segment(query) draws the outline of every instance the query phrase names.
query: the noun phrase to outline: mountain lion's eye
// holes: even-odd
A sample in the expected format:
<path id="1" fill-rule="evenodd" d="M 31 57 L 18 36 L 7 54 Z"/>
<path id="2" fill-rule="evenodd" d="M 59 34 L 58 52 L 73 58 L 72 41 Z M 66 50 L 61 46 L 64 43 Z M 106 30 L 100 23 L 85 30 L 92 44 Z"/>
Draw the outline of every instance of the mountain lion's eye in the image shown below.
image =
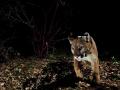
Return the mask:
<path id="1" fill-rule="evenodd" d="M 73 46 L 70 48 L 75 49 Z"/>
<path id="2" fill-rule="evenodd" d="M 74 49 L 73 46 L 72 49 Z"/>

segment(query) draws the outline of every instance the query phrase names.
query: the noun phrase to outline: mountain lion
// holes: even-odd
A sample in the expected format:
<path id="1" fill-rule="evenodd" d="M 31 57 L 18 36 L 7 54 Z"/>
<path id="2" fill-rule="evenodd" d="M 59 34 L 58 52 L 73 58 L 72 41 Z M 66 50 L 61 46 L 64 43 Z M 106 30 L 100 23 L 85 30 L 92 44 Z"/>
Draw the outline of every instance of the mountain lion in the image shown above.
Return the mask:
<path id="1" fill-rule="evenodd" d="M 90 70 L 90 75 L 89 73 L 88 77 L 91 81 L 94 80 L 94 76 L 95 78 L 96 83 L 99 83 L 100 79 L 99 70 L 99 64 L 98 53 L 95 41 L 93 39 L 87 31 L 83 36 L 81 36 L 73 37 L 71 34 L 68 38 L 69 42 L 71 45 L 71 51 L 73 55 L 74 65 L 74 69 L 77 77 L 81 78 L 82 79 L 83 79 L 85 75 L 83 74 L 87 67 L 88 68 L 89 66 Z M 87 71 L 88 73 L 88 70 Z"/>

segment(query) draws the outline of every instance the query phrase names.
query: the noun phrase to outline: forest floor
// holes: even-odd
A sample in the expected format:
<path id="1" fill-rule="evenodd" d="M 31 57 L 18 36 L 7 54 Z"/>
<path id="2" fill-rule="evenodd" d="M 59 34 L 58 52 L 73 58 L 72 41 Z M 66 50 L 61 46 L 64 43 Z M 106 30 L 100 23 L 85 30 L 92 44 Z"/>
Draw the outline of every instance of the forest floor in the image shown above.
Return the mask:
<path id="1" fill-rule="evenodd" d="M 20 58 L 9 61 L 5 63 L 1 63 L 0 66 L 0 90 L 120 90 L 120 61 L 111 59 L 112 60 L 103 61 L 102 59 L 100 62 L 100 73 L 101 81 L 102 83 L 98 85 L 96 84 L 91 84 L 87 82 L 79 82 L 79 81 L 76 77 L 74 72 L 72 59 L 71 58 L 61 57 L 46 59 L 41 60 L 37 58 L 35 58 L 31 57 L 33 58 L 23 59 L 25 58 L 21 59 Z"/>

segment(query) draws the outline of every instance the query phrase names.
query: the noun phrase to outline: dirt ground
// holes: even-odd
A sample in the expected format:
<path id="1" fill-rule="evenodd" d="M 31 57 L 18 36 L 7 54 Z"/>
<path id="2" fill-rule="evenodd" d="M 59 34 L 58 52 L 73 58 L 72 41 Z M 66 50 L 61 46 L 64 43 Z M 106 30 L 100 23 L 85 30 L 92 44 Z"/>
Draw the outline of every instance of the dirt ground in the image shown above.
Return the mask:
<path id="1" fill-rule="evenodd" d="M 79 81 L 78 78 L 76 78 L 73 67 L 73 63 L 72 60 L 64 57 L 65 58 L 56 58 L 56 60 L 49 59 L 45 59 L 41 60 L 37 58 L 21 59 L 17 59 L 9 61 L 10 62 L 2 63 L 0 65 L 0 90 L 120 90 L 120 61 L 106 60 L 108 61 L 100 61 L 100 70 L 101 84 L 97 85 L 98 84 L 92 84 L 88 82 Z"/>

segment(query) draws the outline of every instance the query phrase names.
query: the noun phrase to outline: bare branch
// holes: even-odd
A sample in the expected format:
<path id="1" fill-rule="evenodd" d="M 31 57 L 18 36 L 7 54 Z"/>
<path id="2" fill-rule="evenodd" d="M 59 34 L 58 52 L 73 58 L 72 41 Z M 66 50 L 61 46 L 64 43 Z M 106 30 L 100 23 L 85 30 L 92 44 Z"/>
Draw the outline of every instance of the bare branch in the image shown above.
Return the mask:
<path id="1" fill-rule="evenodd" d="M 50 23 L 49 31 L 46 36 L 48 37 L 48 35 L 50 35 L 52 31 L 55 18 L 57 11 L 59 5 L 58 2 L 57 2 L 55 10 L 53 14 L 53 16 L 51 20 L 51 25 Z"/>
<path id="2" fill-rule="evenodd" d="M 14 20 L 12 21 L 20 22 L 30 27 L 31 28 L 35 28 L 35 25 L 33 23 L 33 19 L 35 18 L 31 17 L 30 20 L 27 14 L 23 8 L 23 5 L 20 5 L 20 3 L 17 3 L 18 5 L 14 7 L 10 6 L 9 7 L 9 11 L 7 16 L 9 17 L 7 18 Z"/>
<path id="3" fill-rule="evenodd" d="M 59 0 L 60 3 L 64 6 L 66 4 L 65 1 Z"/>
<path id="4" fill-rule="evenodd" d="M 56 35 L 61 31 L 61 27 L 59 27 L 53 35 L 49 38 L 49 42 L 54 38 L 55 38 Z"/>

